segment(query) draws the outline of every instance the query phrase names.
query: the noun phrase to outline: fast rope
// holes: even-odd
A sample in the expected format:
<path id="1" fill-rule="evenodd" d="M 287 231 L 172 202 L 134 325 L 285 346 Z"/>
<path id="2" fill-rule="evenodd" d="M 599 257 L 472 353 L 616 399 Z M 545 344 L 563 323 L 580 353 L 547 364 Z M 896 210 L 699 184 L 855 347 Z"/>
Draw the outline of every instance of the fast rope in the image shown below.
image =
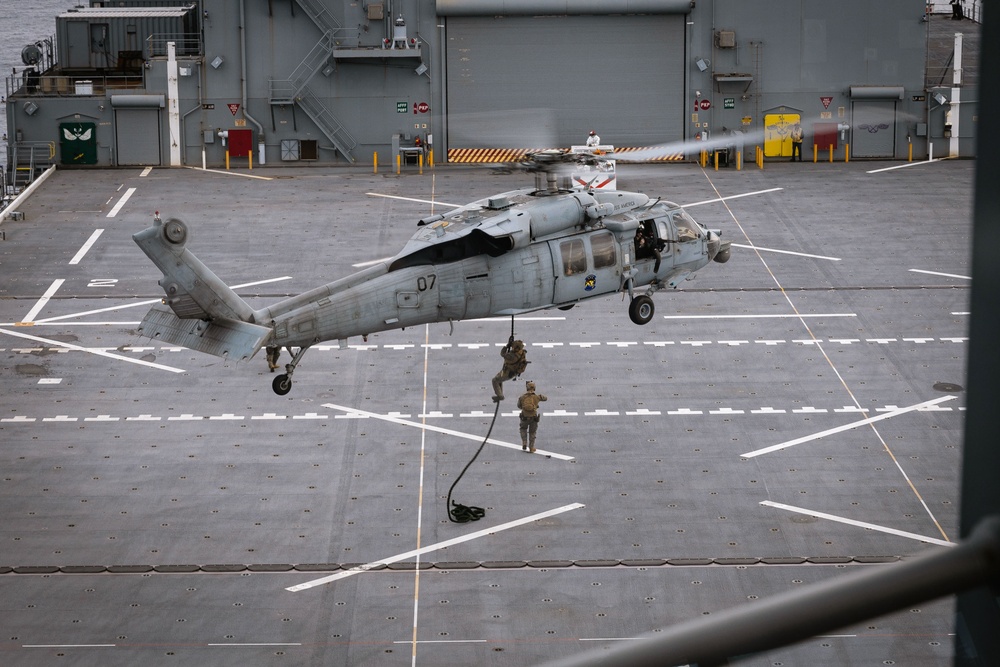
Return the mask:
<path id="1" fill-rule="evenodd" d="M 464 523 L 478 520 L 485 516 L 485 509 L 475 506 L 468 506 L 452 501 L 451 496 L 456 485 L 481 452 L 489 438 L 499 413 L 500 402 L 495 402 L 495 412 L 489 428 L 483 441 L 474 455 L 462 470 L 458 477 L 451 486 L 447 495 L 446 506 L 449 510 L 449 521 L 457 523 Z M 511 338 L 514 338 L 514 316 L 511 315 Z"/>
<path id="2" fill-rule="evenodd" d="M 485 509 L 480 507 L 464 505 L 451 500 L 452 491 L 466 471 L 476 459 L 488 440 L 491 433 L 499 412 L 500 403 L 497 401 L 494 415 L 488 431 L 483 441 L 472 458 L 463 469 L 449 490 L 446 503 L 449 510 L 449 520 L 456 523 L 464 523 L 472 521 L 476 521 L 485 516 Z"/>

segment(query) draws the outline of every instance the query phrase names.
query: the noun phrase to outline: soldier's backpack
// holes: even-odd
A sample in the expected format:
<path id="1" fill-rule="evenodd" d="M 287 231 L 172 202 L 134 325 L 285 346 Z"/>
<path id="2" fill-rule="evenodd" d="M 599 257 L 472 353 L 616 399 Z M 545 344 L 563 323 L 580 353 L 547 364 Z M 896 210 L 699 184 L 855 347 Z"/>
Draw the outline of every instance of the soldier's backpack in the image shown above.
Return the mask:
<path id="1" fill-rule="evenodd" d="M 518 351 L 518 360 L 513 364 L 512 369 L 515 376 L 518 376 L 526 370 L 528 363 L 525 350 L 522 349 Z"/>

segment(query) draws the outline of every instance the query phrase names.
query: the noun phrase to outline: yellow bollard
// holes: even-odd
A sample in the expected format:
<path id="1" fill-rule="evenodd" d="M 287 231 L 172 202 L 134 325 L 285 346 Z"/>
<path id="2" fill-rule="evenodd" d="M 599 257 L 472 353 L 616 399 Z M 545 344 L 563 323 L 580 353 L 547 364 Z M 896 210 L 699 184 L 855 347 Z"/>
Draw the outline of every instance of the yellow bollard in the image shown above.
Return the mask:
<path id="1" fill-rule="evenodd" d="M 737 171 L 741 171 L 741 162 L 742 160 L 741 151 L 736 151 L 736 167 Z"/>
<path id="2" fill-rule="evenodd" d="M 424 157 L 421 153 L 419 156 L 418 154 L 418 162 L 419 170 L 418 172 L 421 176 L 423 173 L 423 169 Z"/>
<path id="3" fill-rule="evenodd" d="M 397 154 L 395 160 L 396 158 L 396 173 L 398 176 L 401 172 L 401 156 Z"/>
<path id="4" fill-rule="evenodd" d="M 253 154 L 252 149 L 248 154 L 249 166 L 249 170 L 252 170 Z"/>
<path id="5" fill-rule="evenodd" d="M 833 164 L 833 155 L 834 149 L 833 144 L 829 144 L 829 162 Z"/>
<path id="6" fill-rule="evenodd" d="M 845 144 L 845 163 L 849 162 L 849 144 Z"/>
<path id="7" fill-rule="evenodd" d="M 376 150 L 374 153 L 373 151 L 373 173 L 377 175 L 378 163 L 378 154 Z"/>
<path id="8" fill-rule="evenodd" d="M 714 159 L 714 170 L 718 172 L 719 166 L 719 152 L 717 151 L 713 151 Z"/>
<path id="9" fill-rule="evenodd" d="M 908 161 L 912 163 L 913 157 L 913 146 L 911 142 L 908 147 Z"/>
<path id="10" fill-rule="evenodd" d="M 228 148 L 225 153 L 225 160 L 226 170 L 228 171 L 230 168 L 230 156 Z"/>
<path id="11" fill-rule="evenodd" d="M 428 164 L 431 169 L 435 168 L 434 167 L 434 153 L 433 148 L 432 148 L 428 150 Z"/>
<path id="12" fill-rule="evenodd" d="M 818 146 L 815 142 L 813 145 L 813 162 L 816 163 L 818 162 Z"/>

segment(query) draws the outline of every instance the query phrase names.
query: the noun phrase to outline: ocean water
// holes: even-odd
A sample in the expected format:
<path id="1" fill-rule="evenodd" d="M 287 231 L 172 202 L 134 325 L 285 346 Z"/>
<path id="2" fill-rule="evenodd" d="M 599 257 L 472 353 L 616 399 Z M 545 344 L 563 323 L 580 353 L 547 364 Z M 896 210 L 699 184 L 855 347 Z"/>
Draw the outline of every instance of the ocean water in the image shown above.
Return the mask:
<path id="1" fill-rule="evenodd" d="M 21 58 L 21 51 L 24 46 L 54 35 L 57 15 L 77 5 L 84 4 L 87 0 L 0 0 L 0 73 L 5 81 L 0 87 L 0 96 L 4 96 L 4 107 L 6 107 L 7 81 L 15 68 L 19 74 L 24 67 Z M 0 165 L 6 165 L 7 147 L 6 112 L 0 114 L 0 137 L 4 137 L 0 144 Z"/>

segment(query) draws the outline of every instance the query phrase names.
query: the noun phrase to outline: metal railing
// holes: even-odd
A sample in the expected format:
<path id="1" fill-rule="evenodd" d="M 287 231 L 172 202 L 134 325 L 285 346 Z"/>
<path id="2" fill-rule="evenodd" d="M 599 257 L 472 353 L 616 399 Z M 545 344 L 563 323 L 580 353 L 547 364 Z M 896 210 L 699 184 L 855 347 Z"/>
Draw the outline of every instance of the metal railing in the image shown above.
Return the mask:
<path id="1" fill-rule="evenodd" d="M 15 192 L 30 184 L 37 175 L 52 165 L 55 159 L 56 151 L 54 142 L 33 142 L 23 141 L 12 144 L 10 181 Z"/>
<path id="2" fill-rule="evenodd" d="M 1000 516 L 991 516 L 982 520 L 968 538 L 955 547 L 896 564 L 883 566 L 855 574 L 841 576 L 797 590 L 781 594 L 701 619 L 667 628 L 653 636 L 620 646 L 546 663 L 546 667 L 598 667 L 602 666 L 657 667 L 691 664 L 708 667 L 730 664 L 730 660 L 780 648 L 804 639 L 927 601 L 984 586 L 1000 584 Z"/>
<path id="3" fill-rule="evenodd" d="M 26 78 L 18 74 L 6 76 L 7 99 L 19 95 L 25 97 L 69 97 L 85 95 L 105 96 L 108 90 L 131 89 L 140 89 L 145 87 L 143 75 L 124 75 L 102 76 L 90 74 L 84 75 L 57 75 L 35 76 Z"/>
<path id="4" fill-rule="evenodd" d="M 168 42 L 175 42 L 176 56 L 203 56 L 203 45 L 200 33 L 155 33 L 146 38 L 146 44 L 145 57 L 167 57 L 167 46 Z"/>

